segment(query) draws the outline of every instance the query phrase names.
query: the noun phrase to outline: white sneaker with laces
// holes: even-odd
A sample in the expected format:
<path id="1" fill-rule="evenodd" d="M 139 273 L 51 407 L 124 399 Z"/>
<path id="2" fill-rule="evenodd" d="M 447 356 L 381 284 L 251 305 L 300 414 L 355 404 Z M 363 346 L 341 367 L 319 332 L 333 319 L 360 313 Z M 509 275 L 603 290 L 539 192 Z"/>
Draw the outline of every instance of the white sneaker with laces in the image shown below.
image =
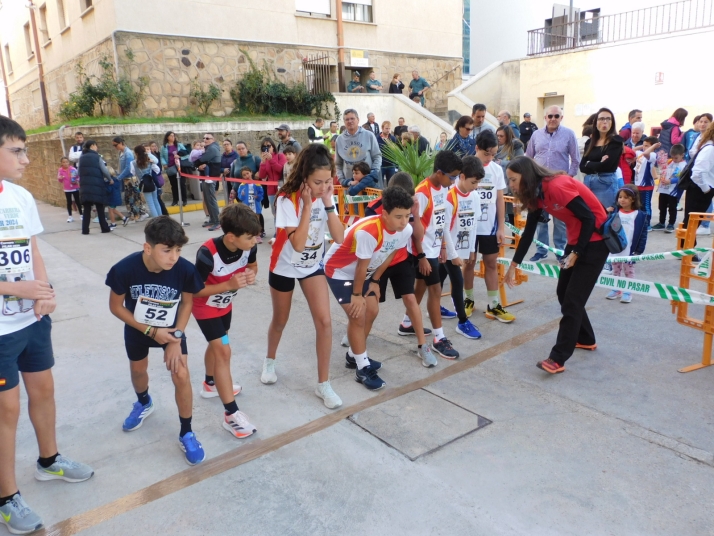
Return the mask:
<path id="1" fill-rule="evenodd" d="M 251 435 L 257 431 L 254 425 L 249 422 L 246 415 L 242 411 L 238 411 L 230 415 L 224 415 L 224 419 L 222 426 L 236 438 L 245 438 Z"/>
<path id="2" fill-rule="evenodd" d="M 340 345 L 341 343 L 341 346 L 349 348 L 350 344 L 347 335 L 344 335 L 342 339 Z"/>
<path id="3" fill-rule="evenodd" d="M 67 223 L 71 223 L 75 221 L 74 220 L 72 216 L 69 216 L 67 220 Z"/>
<path id="4" fill-rule="evenodd" d="M 149 218 L 149 215 L 147 214 L 142 214 L 138 220 L 140 222 L 142 222 Z"/>
<path id="5" fill-rule="evenodd" d="M 263 368 L 261 376 L 261 382 L 264 384 L 274 384 L 277 380 L 277 376 L 275 370 L 275 360 L 266 357 L 264 360 Z"/>
<path id="6" fill-rule="evenodd" d="M 315 393 L 318 397 L 322 399 L 325 405 L 329 409 L 334 409 L 342 405 L 342 401 L 340 397 L 335 393 L 330 384 L 329 380 L 325 382 L 320 383 L 316 386 Z"/>
<path id="7" fill-rule="evenodd" d="M 697 229 L 696 231 L 696 235 L 710 235 L 711 231 L 709 227 L 703 227 L 701 224 Z"/>

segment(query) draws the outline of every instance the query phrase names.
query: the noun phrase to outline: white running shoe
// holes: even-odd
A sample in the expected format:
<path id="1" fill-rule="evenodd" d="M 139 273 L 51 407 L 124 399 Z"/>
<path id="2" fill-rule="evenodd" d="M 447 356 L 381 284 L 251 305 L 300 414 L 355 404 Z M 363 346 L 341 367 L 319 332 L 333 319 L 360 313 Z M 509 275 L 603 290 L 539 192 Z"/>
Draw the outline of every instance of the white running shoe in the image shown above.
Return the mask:
<path id="1" fill-rule="evenodd" d="M 71 223 L 75 221 L 74 220 L 72 216 L 69 216 L 67 220 L 67 223 Z"/>
<path id="2" fill-rule="evenodd" d="M 204 381 L 202 383 L 202 387 L 200 391 L 200 396 L 207 399 L 210 398 L 218 397 L 219 395 L 216 385 L 209 385 Z M 241 386 L 237 384 L 233 384 L 233 395 L 235 396 L 239 394 L 242 390 Z"/>
<path id="3" fill-rule="evenodd" d="M 329 409 L 334 409 L 342 405 L 342 401 L 339 396 L 335 393 L 330 384 L 329 380 L 325 382 L 320 383 L 316 386 L 315 393 L 318 397 L 322 399 L 325 405 Z"/>
<path id="4" fill-rule="evenodd" d="M 349 348 L 350 345 L 347 334 L 342 338 L 340 345 L 344 347 Z"/>
<path id="5" fill-rule="evenodd" d="M 708 227 L 704 227 L 701 225 L 697 228 L 696 233 L 696 235 L 710 235 L 711 233 L 710 228 Z"/>
<path id="6" fill-rule="evenodd" d="M 249 422 L 246 415 L 242 411 L 238 411 L 230 415 L 224 415 L 224 420 L 222 424 L 223 428 L 230 432 L 235 438 L 245 438 L 251 435 L 257 431 L 254 425 Z"/>
<path id="7" fill-rule="evenodd" d="M 274 384 L 277 380 L 277 376 L 275 370 L 275 359 L 264 358 L 263 370 L 260 379 L 263 384 Z"/>
<path id="8" fill-rule="evenodd" d="M 149 215 L 147 214 L 142 214 L 137 221 L 142 222 L 149 218 Z"/>

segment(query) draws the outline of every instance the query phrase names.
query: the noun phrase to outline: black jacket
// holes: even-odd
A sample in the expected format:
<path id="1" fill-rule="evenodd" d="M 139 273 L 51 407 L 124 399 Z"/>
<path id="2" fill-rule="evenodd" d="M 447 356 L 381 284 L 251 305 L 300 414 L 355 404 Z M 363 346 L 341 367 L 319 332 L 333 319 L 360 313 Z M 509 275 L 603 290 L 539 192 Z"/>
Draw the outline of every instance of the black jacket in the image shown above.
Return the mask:
<path id="1" fill-rule="evenodd" d="M 527 144 L 530 139 L 532 135 L 538 128 L 536 124 L 529 121 L 524 121 L 519 125 L 520 137 L 520 141 Z"/>
<path id="2" fill-rule="evenodd" d="M 389 93 L 392 94 L 403 94 L 403 90 L 405 86 L 400 80 L 398 84 L 390 83 L 389 89 Z"/>
<path id="3" fill-rule="evenodd" d="M 92 150 L 83 152 L 79 160 L 80 196 L 82 203 L 97 203 L 107 205 L 111 199 L 111 195 L 108 191 L 107 187 L 111 177 L 106 167 L 102 161 L 98 153 Z"/>

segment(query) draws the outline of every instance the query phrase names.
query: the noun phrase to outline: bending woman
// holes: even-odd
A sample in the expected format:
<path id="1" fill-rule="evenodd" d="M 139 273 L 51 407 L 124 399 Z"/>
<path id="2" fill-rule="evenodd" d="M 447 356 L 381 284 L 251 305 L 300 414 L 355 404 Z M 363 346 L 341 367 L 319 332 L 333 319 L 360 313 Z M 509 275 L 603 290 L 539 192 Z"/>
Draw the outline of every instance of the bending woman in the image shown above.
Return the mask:
<path id="1" fill-rule="evenodd" d="M 593 329 L 585 310 L 585 306 L 603 268 L 609 252 L 600 234 L 596 232 L 606 220 L 606 212 L 601 203 L 589 189 L 563 171 L 553 171 L 539 165 L 528 157 L 519 157 L 508 163 L 507 172 L 510 188 L 528 210 L 527 222 L 516 252 L 506 275 L 506 283 L 512 288 L 515 284 L 515 269 L 522 261 L 532 241 L 543 210 L 565 223 L 567 235 L 566 256 L 562 262 L 557 288 L 557 294 L 563 316 L 561 320 L 556 342 L 548 358 L 537 363 L 538 367 L 551 374 L 565 371 L 564 364 L 571 356 L 575 348 L 595 350 L 597 346 Z"/>

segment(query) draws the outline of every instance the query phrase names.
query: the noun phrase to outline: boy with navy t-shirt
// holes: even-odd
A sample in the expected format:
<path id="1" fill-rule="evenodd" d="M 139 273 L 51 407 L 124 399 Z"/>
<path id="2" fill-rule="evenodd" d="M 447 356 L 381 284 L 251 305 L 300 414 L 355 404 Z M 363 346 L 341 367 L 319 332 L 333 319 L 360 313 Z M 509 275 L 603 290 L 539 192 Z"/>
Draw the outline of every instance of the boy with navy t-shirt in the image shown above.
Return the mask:
<path id="1" fill-rule="evenodd" d="M 194 465 L 205 460 L 205 451 L 191 429 L 192 407 L 192 392 L 187 364 L 187 349 L 184 331 L 190 317 L 194 294 L 205 287 L 195 266 L 180 256 L 181 248 L 188 240 L 181 225 L 167 215 L 151 219 L 145 229 L 145 243 L 142 251 L 127 256 L 111 268 L 106 279 L 106 285 L 110 287 L 110 311 L 125 323 L 124 334 L 126 351 L 130 362 L 131 380 L 138 399 L 122 427 L 127 432 L 137 430 L 154 410 L 154 402 L 148 393 L 148 354 L 150 348 L 162 348 L 167 369 L 171 371 L 175 388 L 181 426 L 178 446 L 184 451 L 187 463 Z"/>
<path id="2" fill-rule="evenodd" d="M 220 397 L 225 409 L 222 427 L 238 438 L 248 437 L 256 431 L 243 412 L 239 411 L 234 397 L 242 390 L 239 385 L 233 384 L 230 367 L 231 351 L 228 334 L 232 316 L 232 301 L 239 290 L 255 282 L 257 270 L 257 251 L 256 240 L 260 236 L 261 226 L 256 214 L 245 204 L 232 204 L 224 208 L 219 217 L 224 236 L 208 240 L 197 251 L 196 267 L 205 287 L 194 296 L 192 311 L 197 322 L 209 345 L 205 354 L 206 377 L 200 394 L 204 398 Z"/>

